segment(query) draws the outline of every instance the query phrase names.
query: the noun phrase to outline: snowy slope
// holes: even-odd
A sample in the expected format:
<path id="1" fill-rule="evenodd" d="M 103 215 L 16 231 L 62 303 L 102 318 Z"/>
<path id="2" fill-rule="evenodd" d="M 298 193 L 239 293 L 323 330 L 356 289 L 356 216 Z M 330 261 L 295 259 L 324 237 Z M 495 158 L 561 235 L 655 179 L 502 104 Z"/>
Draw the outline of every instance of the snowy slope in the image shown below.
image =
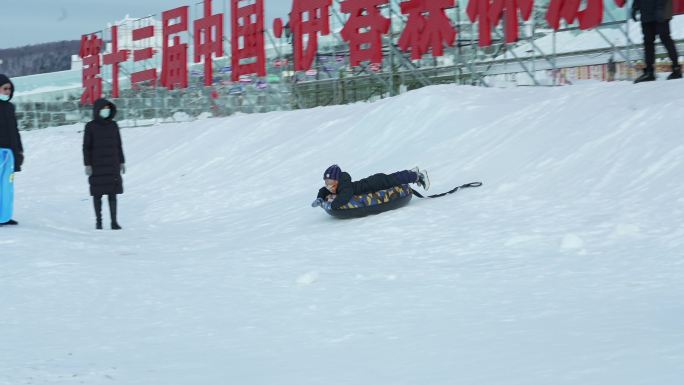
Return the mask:
<path id="1" fill-rule="evenodd" d="M 129 171 L 120 201 L 122 232 L 96 231 L 80 154 L 81 127 L 63 127 L 23 133 L 27 156 L 25 171 L 17 176 L 17 228 L 0 227 L 0 384 L 253 385 L 453 385 L 676 385 L 684 378 L 684 257 L 684 200 L 683 81 L 662 82 L 635 86 L 626 82 L 554 88 L 491 89 L 449 86 L 431 87 L 377 102 L 122 130 Z M 458 184 L 481 180 L 485 186 L 432 201 L 415 201 L 403 209 L 360 220 L 339 221 L 309 206 L 321 184 L 322 170 L 335 161 L 356 178 L 418 166 L 430 171 L 433 192 L 442 192 Z"/>

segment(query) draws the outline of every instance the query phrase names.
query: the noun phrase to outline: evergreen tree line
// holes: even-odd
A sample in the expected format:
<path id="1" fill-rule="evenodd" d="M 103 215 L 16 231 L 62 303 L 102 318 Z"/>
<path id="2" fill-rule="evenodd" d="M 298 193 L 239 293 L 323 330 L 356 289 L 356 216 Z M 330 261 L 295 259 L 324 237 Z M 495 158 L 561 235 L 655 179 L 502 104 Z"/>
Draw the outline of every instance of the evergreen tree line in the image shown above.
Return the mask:
<path id="1" fill-rule="evenodd" d="M 45 73 L 67 70 L 71 69 L 71 55 L 78 54 L 80 47 L 80 40 L 74 40 L 72 41 L 64 41 L 25 46 L 16 48 L 4 49 L 0 49 L 0 72 L 10 77 L 14 77 Z"/>

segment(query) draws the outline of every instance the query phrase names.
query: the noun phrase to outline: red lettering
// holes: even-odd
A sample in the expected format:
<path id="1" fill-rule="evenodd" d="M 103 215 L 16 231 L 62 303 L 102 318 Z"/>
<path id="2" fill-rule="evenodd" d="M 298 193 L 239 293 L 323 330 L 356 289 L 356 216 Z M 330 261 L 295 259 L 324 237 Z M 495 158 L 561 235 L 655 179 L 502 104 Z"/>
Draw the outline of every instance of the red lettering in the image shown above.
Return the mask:
<path id="1" fill-rule="evenodd" d="M 188 88 L 188 43 L 181 43 L 181 36 L 173 36 L 182 32 L 188 32 L 188 7 L 184 6 L 163 12 L 163 38 L 162 65 L 161 84 L 170 90 L 177 88 Z"/>
<path id="2" fill-rule="evenodd" d="M 195 21 L 194 26 L 194 62 L 198 63 L 204 60 L 204 82 L 205 86 L 211 86 L 213 78 L 213 56 L 220 57 L 224 55 L 223 46 L 223 14 L 212 14 L 212 0 L 204 0 L 204 17 Z"/>
<path id="3" fill-rule="evenodd" d="M 113 26 L 111 30 L 112 44 L 112 52 L 103 56 L 103 61 L 105 65 L 112 65 L 112 98 L 119 98 L 119 75 L 120 69 L 119 64 L 128 61 L 129 50 L 118 50 L 118 26 Z"/>
<path id="4" fill-rule="evenodd" d="M 534 0 L 493 0 L 489 14 L 492 26 L 498 25 L 505 16 L 505 39 L 506 43 L 512 43 L 518 41 L 519 37 L 519 27 L 518 10 L 523 20 L 527 20 L 530 18 L 534 5 Z"/>
<path id="5" fill-rule="evenodd" d="M 259 76 L 266 76 L 266 62 L 264 28 L 264 4 L 263 0 L 256 0 L 254 3 L 240 7 L 240 0 L 231 0 L 232 18 L 232 32 L 231 36 L 232 50 L 232 81 L 238 81 L 241 75 L 247 75 L 256 74 Z"/>
<path id="6" fill-rule="evenodd" d="M 585 30 L 595 28 L 602 24 L 603 16 L 603 0 L 586 0 L 586 7 L 581 9 L 583 0 L 551 0 L 547 13 L 546 18 L 549 25 L 557 31 L 560 27 L 560 22 L 563 18 L 569 24 L 573 24 L 577 19 L 579 22 L 579 28 Z M 615 0 L 616 4 L 622 8 L 625 4 L 625 0 Z"/>
<path id="7" fill-rule="evenodd" d="M 89 36 L 82 35 L 79 55 L 82 59 L 83 66 L 82 73 L 82 82 L 84 91 L 81 97 L 81 103 L 85 105 L 92 105 L 94 101 L 102 97 L 102 85 L 101 70 L 100 53 L 102 48 L 103 42 L 95 33 Z"/>
<path id="8" fill-rule="evenodd" d="M 456 31 L 446 14 L 445 10 L 454 7 L 454 0 L 408 0 L 401 3 L 401 9 L 402 13 L 408 15 L 406 27 L 401 36 L 399 42 L 399 47 L 406 52 L 411 51 L 411 59 L 416 60 L 420 58 L 431 49 L 433 56 L 443 56 L 443 45 L 452 46 L 456 37 Z"/>
<path id="9" fill-rule="evenodd" d="M 388 32 L 390 27 L 390 20 L 381 14 L 379 7 L 388 4 L 390 0 L 346 0 L 341 3 L 341 12 L 350 14 L 349 18 L 341 32 L 343 40 L 348 41 L 350 49 L 350 65 L 357 66 L 363 61 L 368 61 L 372 63 L 381 63 L 383 58 L 382 53 L 382 36 Z"/>
<path id="10" fill-rule="evenodd" d="M 295 65 L 295 71 L 304 71 L 310 69 L 317 51 L 318 45 L 318 34 L 327 35 L 330 33 L 329 20 L 329 9 L 333 0 L 293 0 L 293 5 L 290 22 L 293 34 Z M 308 36 L 308 45 L 304 48 L 304 36 Z"/>
<path id="11" fill-rule="evenodd" d="M 131 73 L 131 84 L 134 89 L 138 87 L 138 84 L 146 82 L 150 82 L 152 86 L 156 86 L 157 72 L 158 71 L 154 68 Z M 154 37 L 154 25 L 142 27 L 133 30 L 132 37 L 133 42 L 140 41 Z M 154 49 L 151 47 L 139 49 L 133 51 L 133 58 L 134 62 L 144 61 L 150 59 L 154 56 Z"/>

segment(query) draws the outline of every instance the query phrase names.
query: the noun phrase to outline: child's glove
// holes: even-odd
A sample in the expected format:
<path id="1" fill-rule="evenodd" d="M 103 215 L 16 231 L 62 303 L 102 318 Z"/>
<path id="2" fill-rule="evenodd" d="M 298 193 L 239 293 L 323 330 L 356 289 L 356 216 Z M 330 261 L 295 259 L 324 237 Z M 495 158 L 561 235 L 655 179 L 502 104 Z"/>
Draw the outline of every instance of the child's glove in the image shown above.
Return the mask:
<path id="1" fill-rule="evenodd" d="M 321 205 L 322 208 L 326 210 L 331 210 L 331 202 L 323 202 Z"/>
<path id="2" fill-rule="evenodd" d="M 91 176 L 92 174 L 92 166 L 85 166 L 85 173 L 87 176 Z"/>
<path id="3" fill-rule="evenodd" d="M 120 172 L 121 174 L 125 174 L 126 170 L 125 164 L 123 163 L 121 163 L 120 166 Z"/>
<path id="4" fill-rule="evenodd" d="M 311 207 L 316 207 L 321 206 L 322 202 L 323 204 L 323 200 L 322 198 L 318 198 L 312 202 Z"/>

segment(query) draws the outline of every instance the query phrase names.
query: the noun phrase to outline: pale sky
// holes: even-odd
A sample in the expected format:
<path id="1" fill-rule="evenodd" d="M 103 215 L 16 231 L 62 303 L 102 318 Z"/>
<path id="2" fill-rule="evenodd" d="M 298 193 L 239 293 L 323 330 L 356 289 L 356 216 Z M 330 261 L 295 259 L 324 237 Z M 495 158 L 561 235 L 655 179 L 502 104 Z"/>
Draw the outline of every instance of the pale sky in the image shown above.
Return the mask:
<path id="1" fill-rule="evenodd" d="M 108 23 L 123 19 L 127 14 L 133 17 L 143 17 L 153 14 L 159 15 L 164 11 L 185 5 L 201 7 L 201 2 L 196 0 L 0 0 L 0 48 L 11 48 L 31 44 L 64 40 L 77 40 L 84 34 L 100 30 L 106 27 Z M 292 0 L 265 0 L 266 16 L 266 25 L 269 30 L 277 17 L 285 18 L 292 4 Z M 230 0 L 213 0 L 214 12 L 225 12 L 227 18 L 230 13 Z M 226 30 L 229 30 L 229 19 L 226 19 Z"/>

